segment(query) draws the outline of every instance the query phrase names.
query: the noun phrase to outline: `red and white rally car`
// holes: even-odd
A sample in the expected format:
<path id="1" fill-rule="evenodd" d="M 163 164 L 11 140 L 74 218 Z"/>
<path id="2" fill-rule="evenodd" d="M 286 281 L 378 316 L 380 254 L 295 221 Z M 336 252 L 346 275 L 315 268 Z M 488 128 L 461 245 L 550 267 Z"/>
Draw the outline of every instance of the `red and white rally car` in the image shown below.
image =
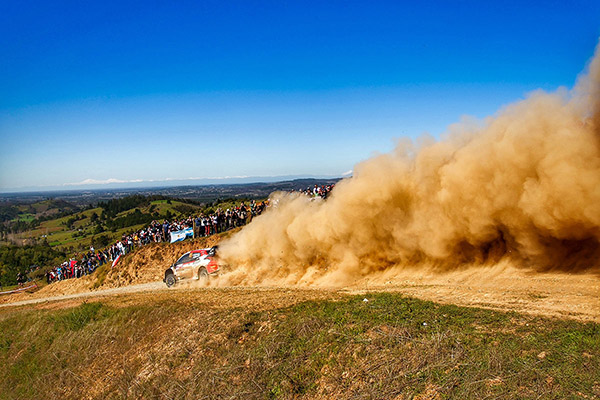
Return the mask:
<path id="1" fill-rule="evenodd" d="M 216 258 L 216 253 L 219 246 L 215 246 L 211 248 L 195 250 L 185 253 L 169 268 L 165 272 L 164 281 L 168 287 L 171 287 L 181 280 L 186 279 L 208 279 L 209 276 L 218 274 L 219 270 L 219 265 Z"/>

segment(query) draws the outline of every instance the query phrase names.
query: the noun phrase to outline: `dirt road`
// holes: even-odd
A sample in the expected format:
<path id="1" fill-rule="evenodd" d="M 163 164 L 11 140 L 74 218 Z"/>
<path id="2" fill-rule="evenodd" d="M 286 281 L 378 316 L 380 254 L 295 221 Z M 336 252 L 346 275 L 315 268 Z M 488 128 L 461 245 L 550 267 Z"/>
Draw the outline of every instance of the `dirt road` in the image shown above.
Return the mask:
<path id="1" fill-rule="evenodd" d="M 71 294 L 67 294 L 52 296 L 35 297 L 24 300 L 19 300 L 2 304 L 0 304 L 0 308 L 4 307 L 28 305 L 56 301 L 77 299 L 90 298 L 99 298 L 118 295 L 121 294 L 128 294 L 142 292 L 152 292 L 167 289 L 163 282 L 154 282 L 127 286 L 116 288 L 106 289 L 94 291 L 89 291 Z M 17 296 L 13 295 L 13 299 L 17 299 Z"/>
<path id="2" fill-rule="evenodd" d="M 506 265 L 498 265 L 494 267 L 468 269 L 443 273 L 416 270 L 392 271 L 362 282 L 361 287 L 376 290 L 399 291 L 410 296 L 442 303 L 472 306 L 533 314 L 600 322 L 600 274 L 596 272 L 578 273 L 550 272 L 542 273 Z"/>
<path id="3" fill-rule="evenodd" d="M 113 299 L 117 297 L 127 298 L 129 302 L 143 302 L 154 297 L 187 298 L 193 301 L 194 297 L 211 298 L 215 301 L 222 301 L 228 297 L 228 293 L 249 293 L 260 298 L 266 303 L 275 303 L 286 297 L 300 300 L 379 291 L 401 292 L 405 295 L 447 304 L 470 306 L 589 321 L 600 322 L 600 276 L 594 272 L 574 274 L 554 272 L 542 273 L 500 265 L 496 267 L 469 269 L 444 273 L 419 270 L 392 270 L 376 275 L 356 280 L 353 284 L 343 287 L 324 287 L 314 288 L 267 285 L 250 287 L 218 287 L 218 280 L 214 280 L 206 288 L 195 282 L 181 284 L 175 289 L 169 289 L 161 282 L 152 282 L 91 291 L 76 280 L 61 282 L 55 286 L 33 294 L 16 294 L 4 299 L 0 307 L 19 306 L 63 302 L 66 307 L 74 303 L 90 299 Z M 275 291 L 281 291 L 281 296 L 272 297 Z"/>

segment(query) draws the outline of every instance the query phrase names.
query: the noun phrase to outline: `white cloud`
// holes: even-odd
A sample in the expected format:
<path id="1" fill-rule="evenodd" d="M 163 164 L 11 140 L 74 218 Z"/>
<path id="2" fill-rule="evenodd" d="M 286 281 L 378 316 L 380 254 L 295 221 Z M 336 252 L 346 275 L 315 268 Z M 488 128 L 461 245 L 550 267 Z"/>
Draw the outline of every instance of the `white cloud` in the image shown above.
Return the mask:
<path id="1" fill-rule="evenodd" d="M 128 180 L 122 180 L 113 178 L 109 178 L 109 179 L 102 180 L 90 179 L 86 179 L 80 182 L 69 183 L 65 183 L 64 186 L 90 185 L 106 184 L 117 183 L 136 183 L 144 181 L 140 179 Z"/>
<path id="2" fill-rule="evenodd" d="M 102 180 L 94 179 L 86 179 L 82 181 L 78 182 L 65 183 L 63 186 L 95 185 L 100 185 L 120 183 L 129 183 L 152 182 L 186 181 L 205 180 L 217 180 L 238 179 L 242 179 L 249 178 L 249 176 L 241 176 L 232 176 L 210 177 L 199 177 L 179 178 L 175 178 L 153 179 L 147 180 L 137 179 L 127 180 L 112 178 Z"/>

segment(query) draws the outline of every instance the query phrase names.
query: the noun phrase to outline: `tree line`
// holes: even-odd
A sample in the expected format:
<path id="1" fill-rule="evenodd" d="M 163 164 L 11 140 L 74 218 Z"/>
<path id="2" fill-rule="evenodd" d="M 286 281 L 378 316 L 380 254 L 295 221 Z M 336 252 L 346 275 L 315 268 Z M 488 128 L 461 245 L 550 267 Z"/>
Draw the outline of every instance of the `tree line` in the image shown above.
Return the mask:
<path id="1" fill-rule="evenodd" d="M 65 252 L 52 247 L 45 241 L 38 244 L 21 246 L 12 245 L 0 247 L 0 285 L 4 286 L 17 284 L 17 273 L 27 274 L 34 270 L 38 267 L 55 264 L 62 262 L 67 256 Z"/>

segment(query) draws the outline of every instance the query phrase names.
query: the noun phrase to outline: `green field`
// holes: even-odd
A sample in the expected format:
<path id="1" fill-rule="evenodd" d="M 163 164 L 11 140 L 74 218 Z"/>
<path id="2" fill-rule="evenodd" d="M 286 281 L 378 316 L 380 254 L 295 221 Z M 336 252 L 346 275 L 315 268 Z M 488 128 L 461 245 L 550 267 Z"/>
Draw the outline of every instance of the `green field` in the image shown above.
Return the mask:
<path id="1" fill-rule="evenodd" d="M 137 224 L 119 229 L 114 232 L 105 227 L 104 232 L 95 232 L 95 226 L 92 222 L 92 215 L 96 214 L 99 218 L 104 210 L 98 207 L 40 222 L 36 228 L 11 235 L 12 240 L 19 244 L 28 243 L 37 240 L 47 240 L 49 244 L 65 249 L 82 250 L 90 246 L 93 237 L 100 234 L 107 235 L 111 241 L 116 241 L 124 234 L 143 228 L 145 224 Z M 138 207 L 141 212 L 145 214 L 157 213 L 159 220 L 187 217 L 191 215 L 197 215 L 203 212 L 207 213 L 214 212 L 218 208 L 226 209 L 238 206 L 240 202 L 229 201 L 205 207 L 182 201 L 165 199 L 152 201 L 148 205 Z M 57 214 L 59 210 L 69 210 L 72 206 L 65 202 L 53 200 L 45 200 L 33 204 L 16 206 L 20 214 L 11 222 L 31 222 L 43 215 Z M 135 212 L 135 208 L 120 212 L 113 219 L 124 217 Z M 68 221 L 74 219 L 72 225 L 68 227 Z M 64 208 L 57 209 L 58 205 Z"/>
<path id="2" fill-rule="evenodd" d="M 30 222 L 34 220 L 35 219 L 35 215 L 31 213 L 21 213 L 23 214 L 19 214 L 15 220 L 17 221 L 21 221 Z"/>
<path id="3" fill-rule="evenodd" d="M 101 234 L 106 235 L 113 241 L 120 239 L 124 235 L 142 228 L 147 224 L 139 224 L 119 229 L 114 232 L 107 230 L 101 233 L 94 233 L 94 226 L 91 221 L 91 217 L 94 213 L 99 216 L 102 214 L 103 209 L 98 207 L 63 217 L 41 222 L 39 226 L 35 229 L 23 232 L 16 236 L 18 240 L 37 239 L 46 239 L 50 245 L 65 249 L 72 248 L 75 250 L 81 250 L 89 247 L 94 236 Z M 177 210 L 178 207 L 182 207 L 194 214 L 198 214 L 203 211 L 203 207 L 174 200 L 159 200 L 151 202 L 148 206 L 138 208 L 143 213 L 156 212 L 161 220 L 165 218 L 169 212 L 174 218 L 187 217 L 189 214 L 182 213 Z M 123 217 L 134 212 L 134 208 L 118 213 L 115 218 Z M 81 218 L 74 222 L 71 230 L 67 226 L 67 221 L 73 217 Z M 33 216 L 28 214 L 32 221 Z"/>

